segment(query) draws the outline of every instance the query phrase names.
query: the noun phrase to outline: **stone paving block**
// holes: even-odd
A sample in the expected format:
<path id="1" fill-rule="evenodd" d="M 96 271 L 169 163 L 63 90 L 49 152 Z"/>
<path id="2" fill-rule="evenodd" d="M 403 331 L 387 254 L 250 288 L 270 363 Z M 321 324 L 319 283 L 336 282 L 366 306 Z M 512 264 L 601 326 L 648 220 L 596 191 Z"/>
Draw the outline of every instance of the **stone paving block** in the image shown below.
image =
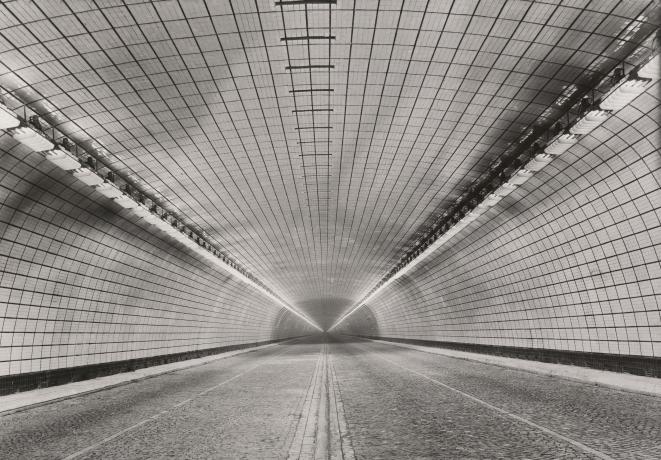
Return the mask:
<path id="1" fill-rule="evenodd" d="M 138 458 L 245 459 L 267 458 L 326 459 L 530 459 L 661 459 L 661 418 L 661 399 L 460 359 L 441 356 L 370 341 L 329 337 L 329 343 L 313 338 L 294 344 L 280 345 L 59 402 L 0 417 L 0 450 L 3 459 L 134 459 Z"/>

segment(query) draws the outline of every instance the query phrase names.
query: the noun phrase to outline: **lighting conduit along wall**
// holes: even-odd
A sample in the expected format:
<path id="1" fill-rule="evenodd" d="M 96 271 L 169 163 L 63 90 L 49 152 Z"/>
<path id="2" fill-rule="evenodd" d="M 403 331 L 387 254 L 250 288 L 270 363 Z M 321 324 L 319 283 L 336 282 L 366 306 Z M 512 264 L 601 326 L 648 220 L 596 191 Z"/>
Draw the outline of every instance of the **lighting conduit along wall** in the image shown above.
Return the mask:
<path id="1" fill-rule="evenodd" d="M 516 158 L 515 166 L 509 174 L 505 172 L 506 180 L 497 180 L 497 187 L 489 193 L 484 193 L 485 187 L 477 194 L 480 200 L 474 197 L 469 201 L 473 206 L 461 205 L 468 201 L 463 195 L 457 200 L 458 210 L 443 214 L 448 219 L 436 229 L 426 240 L 410 253 L 394 268 L 366 295 L 330 327 L 329 331 L 334 329 L 398 279 L 409 272 L 488 210 L 529 180 L 533 175 L 540 171 L 574 145 L 579 142 L 582 136 L 587 135 L 609 118 L 612 114 L 622 109 L 636 98 L 660 78 L 661 59 L 659 54 L 654 54 L 641 64 L 634 68 L 626 78 L 622 67 L 617 68 L 612 77 L 608 78 L 613 87 L 596 103 L 590 103 L 589 99 L 582 99 L 579 103 L 579 114 L 567 129 L 558 129 L 542 149 L 540 136 L 529 152 Z M 498 159 L 492 170 L 503 166 Z M 604 85 L 603 79 L 596 87 Z M 478 179 L 476 183 L 484 182 L 484 179 Z M 494 181 L 487 181 L 491 186 Z"/>
<path id="2" fill-rule="evenodd" d="M 105 197 L 112 200 L 123 208 L 131 211 L 151 226 L 175 239 L 203 258 L 219 267 L 234 277 L 270 298 L 321 332 L 320 327 L 306 316 L 290 305 L 263 283 L 226 256 L 205 239 L 183 224 L 181 220 L 157 205 L 153 199 L 146 198 L 143 193 L 137 193 L 126 180 L 123 188 L 116 185 L 117 174 L 109 170 L 104 178 L 97 169 L 97 160 L 88 153 L 80 154 L 81 148 L 66 138 L 55 141 L 55 129 L 51 128 L 53 137 L 47 136 L 38 116 L 20 117 L 0 99 L 0 129 L 4 130 L 16 140 L 35 152 L 41 154 L 45 160 L 63 170 L 68 171 L 77 179 Z"/>

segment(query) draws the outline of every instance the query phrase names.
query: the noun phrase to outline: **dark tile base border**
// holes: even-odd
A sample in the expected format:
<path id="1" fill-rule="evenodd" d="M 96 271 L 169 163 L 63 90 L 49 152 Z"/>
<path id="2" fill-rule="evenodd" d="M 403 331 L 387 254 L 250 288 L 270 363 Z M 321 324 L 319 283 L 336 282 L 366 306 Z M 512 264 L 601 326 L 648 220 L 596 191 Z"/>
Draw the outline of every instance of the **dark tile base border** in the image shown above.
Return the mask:
<path id="1" fill-rule="evenodd" d="M 22 374 L 4 376 L 0 376 L 0 396 L 31 390 L 70 383 L 119 373 L 128 372 L 148 367 L 204 357 L 231 351 L 259 346 L 293 339 L 297 337 L 279 339 L 226 346 L 164 355 L 80 366 L 56 369 Z"/>
<path id="2" fill-rule="evenodd" d="M 464 343 L 398 338 L 360 335 L 356 337 L 432 347 L 451 349 L 461 351 L 479 353 L 551 363 L 581 366 L 596 369 L 644 376 L 661 378 L 661 358 L 630 355 L 619 355 L 600 353 L 581 352 L 547 349 L 525 348 Z"/>

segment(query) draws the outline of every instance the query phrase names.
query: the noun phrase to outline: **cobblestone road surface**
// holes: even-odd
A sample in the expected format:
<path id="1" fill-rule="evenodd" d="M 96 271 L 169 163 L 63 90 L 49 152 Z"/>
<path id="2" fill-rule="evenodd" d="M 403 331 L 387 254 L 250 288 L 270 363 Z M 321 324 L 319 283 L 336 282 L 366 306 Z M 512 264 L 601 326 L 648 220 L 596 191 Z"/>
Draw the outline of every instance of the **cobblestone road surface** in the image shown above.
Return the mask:
<path id="1" fill-rule="evenodd" d="M 568 458 L 610 458 L 661 459 L 661 399 L 589 385 L 367 341 L 331 337 L 327 340 L 310 338 L 244 354 L 126 385 L 0 417 L 0 459 L 41 459 L 242 458 L 361 459 Z"/>

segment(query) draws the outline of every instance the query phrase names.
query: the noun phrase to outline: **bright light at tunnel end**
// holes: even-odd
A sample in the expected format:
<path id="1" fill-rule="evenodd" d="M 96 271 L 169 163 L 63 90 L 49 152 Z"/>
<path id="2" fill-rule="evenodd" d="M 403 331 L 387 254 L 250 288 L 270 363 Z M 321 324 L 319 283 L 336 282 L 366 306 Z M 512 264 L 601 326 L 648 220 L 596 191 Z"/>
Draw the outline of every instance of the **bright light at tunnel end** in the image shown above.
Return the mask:
<path id="1" fill-rule="evenodd" d="M 271 292 L 244 275 L 240 272 L 229 265 L 216 260 L 213 261 L 227 272 L 246 284 L 270 298 L 283 307 L 316 329 L 323 332 L 323 329 L 305 315 L 297 310 L 297 309 L 291 306 L 277 295 Z"/>
<path id="2" fill-rule="evenodd" d="M 353 308 L 348 312 L 345 314 L 328 329 L 328 333 L 332 331 L 348 317 L 354 313 L 356 311 L 362 307 L 365 306 L 365 302 L 361 302 Z"/>
<path id="3" fill-rule="evenodd" d="M 325 332 L 322 328 L 315 323 L 304 315 L 292 307 L 287 304 L 283 301 L 274 297 L 273 298 L 281 305 L 289 311 L 297 316 L 303 320 L 314 328 L 321 332 Z"/>

